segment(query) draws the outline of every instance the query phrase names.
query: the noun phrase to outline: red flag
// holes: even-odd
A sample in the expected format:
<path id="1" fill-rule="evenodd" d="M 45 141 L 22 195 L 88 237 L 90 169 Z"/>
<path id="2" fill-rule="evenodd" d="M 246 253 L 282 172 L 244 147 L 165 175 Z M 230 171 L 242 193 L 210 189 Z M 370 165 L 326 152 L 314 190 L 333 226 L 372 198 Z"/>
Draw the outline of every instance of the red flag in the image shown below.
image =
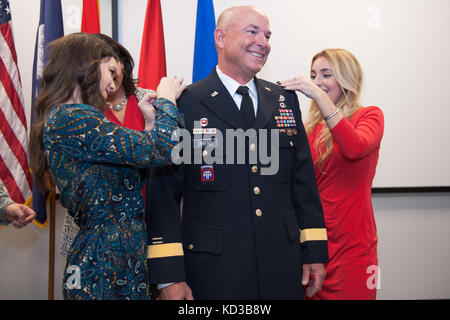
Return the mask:
<path id="1" fill-rule="evenodd" d="M 28 163 L 28 159 L 27 155 L 28 145 L 27 122 L 24 110 L 24 106 L 21 81 L 17 63 L 17 59 L 11 25 L 11 18 L 9 2 L 7 1 L 0 1 L 0 142 L 0 185 L 4 185 L 13 201 L 23 203 L 31 196 L 31 191 L 32 181 Z"/>
<path id="2" fill-rule="evenodd" d="M 160 0 L 148 0 L 144 27 L 142 41 L 139 65 L 138 77 L 140 81 L 139 83 L 139 87 L 150 89 L 156 89 L 159 83 L 161 78 L 166 76 L 166 60 L 165 53 L 164 34 L 161 10 Z"/>
<path id="3" fill-rule="evenodd" d="M 83 0 L 83 10 L 82 15 L 81 32 L 92 33 L 100 33 L 99 9 L 98 4 L 98 0 Z"/>

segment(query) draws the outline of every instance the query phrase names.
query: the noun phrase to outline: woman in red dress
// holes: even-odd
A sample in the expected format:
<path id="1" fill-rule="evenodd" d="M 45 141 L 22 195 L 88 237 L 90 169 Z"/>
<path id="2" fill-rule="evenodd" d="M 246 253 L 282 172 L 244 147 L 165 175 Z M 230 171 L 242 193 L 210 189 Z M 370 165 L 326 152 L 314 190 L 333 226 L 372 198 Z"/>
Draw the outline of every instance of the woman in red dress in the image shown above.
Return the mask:
<path id="1" fill-rule="evenodd" d="M 107 101 L 107 107 L 105 114 L 108 120 L 131 129 L 138 130 L 151 129 L 154 121 L 152 114 L 146 115 L 142 113 L 146 111 L 139 108 L 139 102 L 147 93 L 153 93 L 153 99 L 156 100 L 156 93 L 151 90 L 142 89 L 136 87 L 136 80 L 132 78 L 133 74 L 134 62 L 129 52 L 119 43 L 108 36 L 103 34 L 96 34 L 96 36 L 104 41 L 112 47 L 119 60 L 117 64 L 120 66 L 114 77 L 114 83 L 117 89 L 116 91 L 109 94 Z"/>
<path id="2" fill-rule="evenodd" d="M 306 125 L 307 132 L 315 168 L 316 178 L 325 215 L 328 240 L 330 261 L 326 265 L 326 276 L 322 289 L 311 299 L 375 299 L 379 272 L 377 256 L 377 234 L 371 198 L 371 188 L 376 169 L 384 126 L 383 112 L 376 106 L 363 107 L 358 103 L 362 84 L 362 72 L 359 62 L 351 53 L 343 49 L 327 49 L 315 55 L 312 60 L 311 79 L 300 76 L 278 83 L 288 90 L 297 90 L 313 100 Z"/>

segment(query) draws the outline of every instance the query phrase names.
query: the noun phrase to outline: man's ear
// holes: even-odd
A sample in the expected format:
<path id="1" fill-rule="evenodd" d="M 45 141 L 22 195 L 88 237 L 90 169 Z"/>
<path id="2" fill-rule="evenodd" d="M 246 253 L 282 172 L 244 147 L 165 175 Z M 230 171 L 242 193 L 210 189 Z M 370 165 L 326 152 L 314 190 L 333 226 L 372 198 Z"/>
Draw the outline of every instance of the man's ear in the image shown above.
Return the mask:
<path id="1" fill-rule="evenodd" d="M 224 30 L 220 28 L 216 28 L 214 32 L 214 36 L 215 42 L 218 48 L 223 48 L 225 43 L 225 34 Z"/>

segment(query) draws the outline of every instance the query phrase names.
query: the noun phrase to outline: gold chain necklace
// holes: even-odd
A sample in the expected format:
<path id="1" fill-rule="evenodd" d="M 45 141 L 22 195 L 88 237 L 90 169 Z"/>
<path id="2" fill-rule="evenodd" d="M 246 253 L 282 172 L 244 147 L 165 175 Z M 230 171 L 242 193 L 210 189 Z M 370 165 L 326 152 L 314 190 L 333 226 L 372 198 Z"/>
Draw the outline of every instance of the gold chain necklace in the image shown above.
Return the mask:
<path id="1" fill-rule="evenodd" d="M 110 109 L 118 112 L 122 110 L 125 105 L 126 107 L 127 102 L 127 98 L 125 95 L 120 101 L 120 103 L 118 104 L 113 104 L 109 102 L 106 103 L 107 105 Z"/>

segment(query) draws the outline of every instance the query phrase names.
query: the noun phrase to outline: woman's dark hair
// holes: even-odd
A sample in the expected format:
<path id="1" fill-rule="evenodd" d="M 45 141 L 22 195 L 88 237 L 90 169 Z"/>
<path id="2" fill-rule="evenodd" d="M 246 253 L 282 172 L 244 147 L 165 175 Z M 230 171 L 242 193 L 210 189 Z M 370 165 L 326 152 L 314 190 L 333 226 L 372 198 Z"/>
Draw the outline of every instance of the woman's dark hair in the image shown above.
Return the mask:
<path id="1" fill-rule="evenodd" d="M 132 57 L 128 50 L 118 42 L 110 37 L 104 34 L 99 33 L 94 35 L 107 43 L 114 51 L 116 55 L 122 63 L 124 67 L 123 74 L 123 79 L 122 86 L 124 87 L 127 98 L 131 94 L 135 92 L 136 88 L 137 79 L 133 79 L 133 74 L 134 62 Z"/>
<path id="2" fill-rule="evenodd" d="M 79 88 L 82 102 L 96 107 L 103 112 L 106 102 L 99 89 L 101 75 L 99 66 L 102 59 L 110 57 L 117 58 L 112 48 L 103 41 L 91 34 L 83 33 L 73 33 L 52 41 L 48 46 L 49 52 L 49 59 L 44 68 L 41 80 L 41 88 L 38 96 L 35 101 L 36 123 L 31 130 L 30 139 L 31 168 L 33 177 L 36 184 L 42 191 L 47 191 L 49 178 L 47 161 L 45 157 L 43 141 L 43 127 L 51 108 L 62 104 L 71 99 L 76 88 Z"/>

